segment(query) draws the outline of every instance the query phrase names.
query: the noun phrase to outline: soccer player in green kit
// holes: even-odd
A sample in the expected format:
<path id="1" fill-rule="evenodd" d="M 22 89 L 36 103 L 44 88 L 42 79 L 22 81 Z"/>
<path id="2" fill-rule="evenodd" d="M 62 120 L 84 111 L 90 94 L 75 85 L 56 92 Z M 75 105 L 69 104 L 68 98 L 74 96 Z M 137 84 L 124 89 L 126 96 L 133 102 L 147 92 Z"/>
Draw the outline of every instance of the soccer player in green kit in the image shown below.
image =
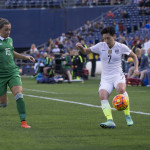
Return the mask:
<path id="1" fill-rule="evenodd" d="M 0 107 L 5 107 L 8 105 L 7 88 L 7 84 L 11 90 L 15 100 L 16 100 L 17 108 L 20 117 L 21 123 L 21 127 L 24 128 L 30 128 L 32 127 L 28 125 L 26 121 L 26 115 L 25 104 L 22 92 L 22 84 L 21 79 L 19 74 L 19 70 L 14 61 L 14 58 L 20 59 L 24 59 L 29 60 L 33 62 L 35 62 L 35 59 L 31 56 L 25 56 L 18 53 L 14 51 L 13 42 L 12 38 L 9 37 L 11 29 L 11 24 L 7 19 L 1 18 L 0 19 Z"/>

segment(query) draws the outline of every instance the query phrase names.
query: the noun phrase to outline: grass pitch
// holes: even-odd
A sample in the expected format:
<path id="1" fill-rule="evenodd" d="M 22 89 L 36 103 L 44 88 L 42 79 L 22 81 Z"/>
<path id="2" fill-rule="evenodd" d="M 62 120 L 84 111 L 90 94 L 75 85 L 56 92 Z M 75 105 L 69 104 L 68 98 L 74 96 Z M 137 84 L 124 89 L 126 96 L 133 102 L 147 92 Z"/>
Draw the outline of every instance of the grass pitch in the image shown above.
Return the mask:
<path id="1" fill-rule="evenodd" d="M 9 103 L 8 107 L 0 109 L 0 150 L 121 150 L 150 150 L 150 126 L 149 128 L 150 121 L 150 88 L 144 87 L 126 87 L 130 98 L 131 114 L 135 125 L 129 128 L 126 124 L 123 112 L 112 110 L 113 115 L 116 125 L 116 129 L 104 129 L 98 126 L 100 123 L 106 121 L 102 111 L 98 106 L 100 106 L 98 93 L 99 79 L 89 79 L 83 84 L 80 82 L 70 84 L 66 83 L 60 84 L 37 84 L 34 79 L 27 78 L 23 78 L 24 98 L 26 102 L 27 118 L 27 123 L 33 127 L 30 129 L 21 129 L 20 124 L 19 117 L 17 113 L 16 104 L 12 94 L 8 94 L 9 99 Z M 109 99 L 111 105 L 112 98 L 116 95 L 115 89 Z"/>

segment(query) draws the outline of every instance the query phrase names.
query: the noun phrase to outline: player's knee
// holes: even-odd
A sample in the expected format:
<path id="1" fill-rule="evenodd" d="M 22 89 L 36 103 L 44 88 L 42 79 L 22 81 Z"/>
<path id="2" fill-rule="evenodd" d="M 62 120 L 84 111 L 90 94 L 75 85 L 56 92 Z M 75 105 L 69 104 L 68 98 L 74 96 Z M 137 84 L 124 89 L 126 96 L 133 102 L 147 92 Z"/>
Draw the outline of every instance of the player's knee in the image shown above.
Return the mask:
<path id="1" fill-rule="evenodd" d="M 99 94 L 100 100 L 104 100 L 108 99 L 108 93 L 102 90 L 98 92 L 100 93 Z"/>
<path id="2" fill-rule="evenodd" d="M 125 91 L 125 89 L 123 88 L 119 88 L 118 91 L 119 94 L 123 94 Z"/>
<path id="3" fill-rule="evenodd" d="M 4 103 L 0 103 L 0 107 L 4 107 L 2 108 L 7 107 L 8 103 L 8 102 Z"/>
<path id="4" fill-rule="evenodd" d="M 17 93 L 15 96 L 15 100 L 19 100 L 17 99 L 23 98 L 23 94 L 21 93 Z"/>

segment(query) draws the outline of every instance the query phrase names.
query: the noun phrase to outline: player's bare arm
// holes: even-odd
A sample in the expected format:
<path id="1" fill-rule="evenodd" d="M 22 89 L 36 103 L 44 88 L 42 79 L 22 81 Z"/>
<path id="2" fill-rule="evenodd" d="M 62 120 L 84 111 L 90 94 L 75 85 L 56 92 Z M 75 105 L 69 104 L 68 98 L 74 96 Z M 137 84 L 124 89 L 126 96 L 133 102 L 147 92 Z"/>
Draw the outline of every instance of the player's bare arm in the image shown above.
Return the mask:
<path id="1" fill-rule="evenodd" d="M 81 53 L 85 54 L 85 55 L 90 53 L 91 51 L 91 49 L 89 48 L 84 48 L 81 43 L 77 43 L 76 46 L 81 52 Z"/>
<path id="2" fill-rule="evenodd" d="M 138 74 L 139 76 L 138 64 L 138 60 L 136 55 L 131 51 L 130 55 L 129 56 L 133 58 L 134 62 L 134 68 L 135 66 L 134 71 L 137 76 Z"/>
<path id="3" fill-rule="evenodd" d="M 32 56 L 26 56 L 18 53 L 14 51 L 13 52 L 14 58 L 20 59 L 24 59 L 32 61 L 34 64 L 35 60 Z"/>

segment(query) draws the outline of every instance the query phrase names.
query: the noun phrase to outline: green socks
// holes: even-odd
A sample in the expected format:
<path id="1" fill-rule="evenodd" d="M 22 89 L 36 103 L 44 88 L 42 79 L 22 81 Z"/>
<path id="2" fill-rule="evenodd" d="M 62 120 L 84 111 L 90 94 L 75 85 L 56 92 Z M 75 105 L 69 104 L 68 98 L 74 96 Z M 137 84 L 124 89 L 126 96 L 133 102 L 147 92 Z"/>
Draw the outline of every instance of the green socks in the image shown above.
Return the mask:
<path id="1" fill-rule="evenodd" d="M 21 122 L 22 121 L 26 120 L 26 115 L 25 106 L 24 99 L 22 98 L 20 98 L 16 100 L 17 108 L 20 118 Z"/>

